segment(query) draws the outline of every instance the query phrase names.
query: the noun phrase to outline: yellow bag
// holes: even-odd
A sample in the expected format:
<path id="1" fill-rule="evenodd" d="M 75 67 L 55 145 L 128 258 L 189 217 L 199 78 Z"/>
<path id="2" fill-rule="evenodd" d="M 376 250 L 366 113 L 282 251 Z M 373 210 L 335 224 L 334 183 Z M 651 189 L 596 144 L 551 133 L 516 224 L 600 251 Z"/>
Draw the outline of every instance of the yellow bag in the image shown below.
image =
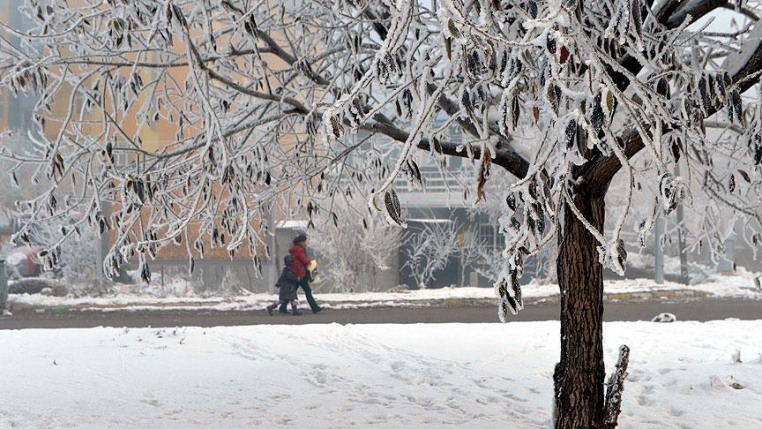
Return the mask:
<path id="1" fill-rule="evenodd" d="M 311 285 L 315 285 L 319 284 L 321 280 L 318 276 L 318 273 L 316 269 L 317 267 L 317 261 L 312 259 L 310 263 L 307 267 L 308 270 L 310 274 L 310 280 L 309 284 Z"/>

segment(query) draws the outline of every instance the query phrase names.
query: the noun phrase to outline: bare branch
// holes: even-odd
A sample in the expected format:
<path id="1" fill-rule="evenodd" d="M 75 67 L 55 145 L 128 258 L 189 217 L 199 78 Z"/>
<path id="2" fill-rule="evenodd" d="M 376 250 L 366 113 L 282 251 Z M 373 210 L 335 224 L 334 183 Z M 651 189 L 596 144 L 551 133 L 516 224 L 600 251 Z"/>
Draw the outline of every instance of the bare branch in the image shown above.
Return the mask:
<path id="1" fill-rule="evenodd" d="M 605 415 L 604 421 L 607 429 L 615 429 L 618 425 L 618 417 L 621 411 L 622 397 L 624 389 L 624 382 L 628 374 L 627 370 L 629 362 L 629 357 L 630 349 L 626 345 L 622 345 L 619 350 L 620 351 L 614 371 L 611 375 L 607 383 L 605 406 L 604 405 Z"/>

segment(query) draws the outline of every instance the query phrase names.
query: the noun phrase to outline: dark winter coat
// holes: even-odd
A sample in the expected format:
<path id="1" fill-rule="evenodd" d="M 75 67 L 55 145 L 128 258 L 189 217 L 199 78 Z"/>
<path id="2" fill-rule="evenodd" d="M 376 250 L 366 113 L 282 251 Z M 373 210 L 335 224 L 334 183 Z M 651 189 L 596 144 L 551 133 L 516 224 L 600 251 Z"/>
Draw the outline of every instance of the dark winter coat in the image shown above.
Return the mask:
<path id="1" fill-rule="evenodd" d="M 299 279 L 291 269 L 285 266 L 275 286 L 279 288 L 279 301 L 287 301 L 296 300 L 297 298 L 298 281 Z"/>
<path id="2" fill-rule="evenodd" d="M 307 267 L 311 262 L 307 256 L 305 248 L 299 244 L 294 244 L 289 250 L 290 255 L 295 259 L 291 265 L 292 270 L 300 279 L 305 277 L 307 273 Z"/>

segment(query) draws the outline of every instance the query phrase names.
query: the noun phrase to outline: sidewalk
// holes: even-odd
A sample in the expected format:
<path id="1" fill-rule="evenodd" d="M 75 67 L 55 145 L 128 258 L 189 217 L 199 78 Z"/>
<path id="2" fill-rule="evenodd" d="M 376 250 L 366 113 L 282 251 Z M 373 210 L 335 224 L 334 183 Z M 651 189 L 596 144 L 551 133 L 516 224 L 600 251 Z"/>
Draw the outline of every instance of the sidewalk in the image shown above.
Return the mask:
<path id="1" fill-rule="evenodd" d="M 63 299 L 59 298 L 27 295 L 10 296 L 9 305 L 13 306 L 11 311 L 34 311 L 39 313 L 76 312 L 173 311 L 238 311 L 247 312 L 264 308 L 268 304 L 272 303 L 273 297 L 268 294 L 253 294 L 247 296 L 224 298 L 183 298 L 121 297 L 117 299 Z M 496 306 L 497 300 L 490 289 L 479 289 L 484 296 L 448 296 L 442 292 L 441 297 L 433 296 L 432 291 L 399 293 L 331 294 L 316 294 L 316 299 L 325 307 L 331 309 L 392 308 L 489 307 Z M 700 290 L 676 289 L 664 290 L 604 293 L 604 302 L 686 301 L 706 299 L 734 299 L 749 300 L 744 297 L 717 296 Z M 558 295 L 525 296 L 525 305 L 542 304 L 557 304 L 560 300 Z M 762 299 L 761 292 L 758 299 Z"/>
<path id="2" fill-rule="evenodd" d="M 172 297 L 159 289 L 141 288 L 139 293 L 124 293 L 95 297 L 81 297 L 57 296 L 46 294 L 9 294 L 8 305 L 19 311 L 55 312 L 60 311 L 81 311 L 104 312 L 181 310 L 186 311 L 248 311 L 262 309 L 273 302 L 275 295 L 267 293 L 250 293 L 232 296 L 204 296 L 193 293 L 193 289 L 185 289 Z M 762 288 L 758 287 L 752 274 L 731 276 L 719 276 L 701 284 L 687 285 L 669 282 L 658 284 L 649 279 L 606 280 L 604 284 L 604 299 L 608 302 L 719 299 L 746 300 L 762 300 Z M 493 288 L 456 287 L 416 290 L 399 290 L 386 292 L 322 293 L 319 286 L 315 291 L 316 300 L 327 308 L 342 309 L 382 307 L 453 307 L 494 306 L 498 301 Z M 557 284 L 530 283 L 522 286 L 522 295 L 526 303 L 559 303 L 559 290 Z"/>

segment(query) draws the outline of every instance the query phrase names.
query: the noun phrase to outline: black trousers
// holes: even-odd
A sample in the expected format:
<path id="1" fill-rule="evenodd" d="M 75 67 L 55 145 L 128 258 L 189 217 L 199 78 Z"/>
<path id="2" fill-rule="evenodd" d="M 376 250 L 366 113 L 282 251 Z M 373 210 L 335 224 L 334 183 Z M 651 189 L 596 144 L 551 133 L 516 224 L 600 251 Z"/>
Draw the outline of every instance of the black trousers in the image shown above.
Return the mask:
<path id="1" fill-rule="evenodd" d="M 308 303 L 312 312 L 316 312 L 319 308 L 312 294 L 312 291 L 309 285 L 309 282 L 306 276 L 299 280 L 297 284 L 304 290 L 305 296 Z M 287 307 L 286 302 L 280 306 L 279 311 L 282 312 L 287 312 Z"/>

